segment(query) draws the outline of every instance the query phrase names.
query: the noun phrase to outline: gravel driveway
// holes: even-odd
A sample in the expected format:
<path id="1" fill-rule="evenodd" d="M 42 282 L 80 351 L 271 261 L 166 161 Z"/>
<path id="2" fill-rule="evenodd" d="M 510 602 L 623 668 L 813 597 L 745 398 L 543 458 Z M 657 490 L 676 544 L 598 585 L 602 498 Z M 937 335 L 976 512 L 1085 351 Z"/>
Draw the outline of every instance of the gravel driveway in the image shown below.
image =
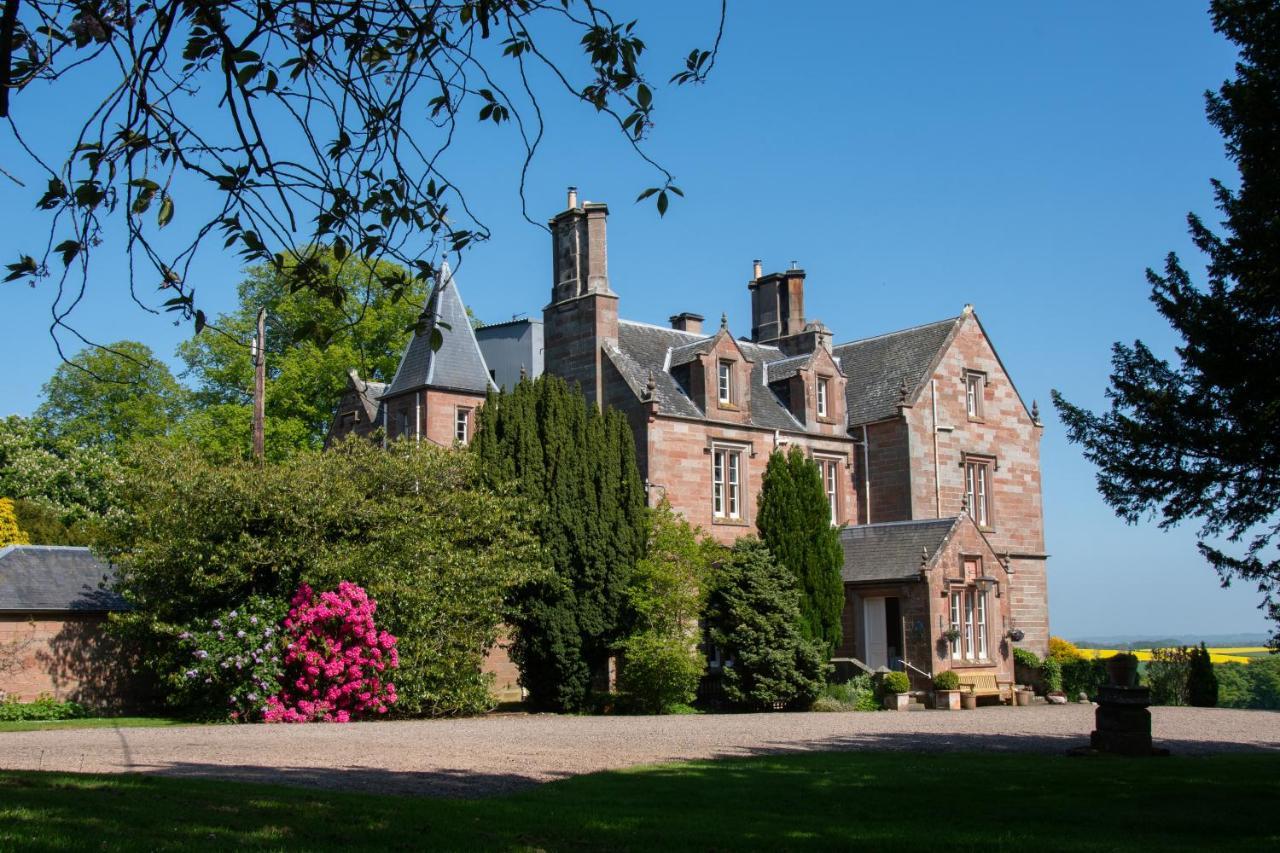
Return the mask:
<path id="1" fill-rule="evenodd" d="M 572 775 L 668 760 L 752 755 L 802 750 L 986 750 L 1058 753 L 1087 742 L 1094 718 L 1092 705 L 993 707 L 964 712 L 758 714 L 655 717 L 572 717 L 549 715 L 499 715 L 473 719 L 300 726 L 243 725 L 68 730 L 0 733 L 0 768 L 95 772 L 145 772 L 184 777 L 228 779 L 438 796 L 484 796 Z M 1215 709 L 1153 708 L 1155 741 L 1180 755 L 1234 751 L 1280 751 L 1280 713 Z"/>

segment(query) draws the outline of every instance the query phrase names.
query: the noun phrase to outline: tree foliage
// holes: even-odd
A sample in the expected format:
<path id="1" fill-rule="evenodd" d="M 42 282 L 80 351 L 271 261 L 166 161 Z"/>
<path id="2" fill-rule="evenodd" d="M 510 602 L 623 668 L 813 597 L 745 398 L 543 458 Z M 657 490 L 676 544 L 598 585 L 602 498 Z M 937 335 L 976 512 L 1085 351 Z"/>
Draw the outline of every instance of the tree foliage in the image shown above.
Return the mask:
<path id="1" fill-rule="evenodd" d="M 801 629 L 805 637 L 819 641 L 828 652 L 840 644 L 842 629 L 841 616 L 844 603 L 844 594 L 840 571 L 843 561 L 838 532 L 831 524 L 831 512 L 819 469 L 798 446 L 792 446 L 788 452 L 775 452 L 770 458 L 763 479 L 757 513 L 757 526 L 761 538 L 778 561 L 794 574 L 801 594 Z"/>
<path id="2" fill-rule="evenodd" d="M 630 628 L 629 590 L 637 562 L 644 554 L 647 532 L 645 498 L 635 457 L 634 438 L 623 414 L 613 411 L 602 413 L 559 378 L 546 373 L 535 380 L 520 382 L 512 392 L 491 395 L 479 416 L 473 449 L 495 487 L 508 484 L 542 510 L 535 526 L 550 572 L 547 579 L 529 585 L 512 597 L 514 632 L 512 652 L 533 705 L 562 710 L 580 710 L 588 706 L 593 678 L 602 676 L 611 653 Z"/>
<path id="3" fill-rule="evenodd" d="M 87 347 L 57 368 L 42 390 L 45 400 L 36 410 L 34 416 L 51 436 L 77 446 L 115 447 L 130 441 L 153 438 L 167 434 L 185 410 L 188 395 L 164 363 L 155 358 L 150 348 L 140 342 L 124 340 L 102 347 Z"/>
<path id="4" fill-rule="evenodd" d="M 356 368 L 364 379 L 389 382 L 426 300 L 425 284 L 413 280 L 400 292 L 387 287 L 384 282 L 405 272 L 389 263 L 337 262 L 330 251 L 316 256 L 338 303 L 309 289 L 292 289 L 288 269 L 283 274 L 268 264 L 251 267 L 238 287 L 238 308 L 216 318 L 215 329 L 182 343 L 177 352 L 187 366 L 186 377 L 194 383 L 193 413 L 179 431 L 218 459 L 249 454 L 254 370 L 250 349 L 260 308 L 266 307 L 266 400 L 267 450 L 278 459 L 304 447 L 320 447 L 330 424 L 334 407 L 347 387 L 349 369 Z"/>
<path id="5" fill-rule="evenodd" d="M 8 498 L 0 498 L 0 547 L 11 545 L 21 545 L 30 544 L 30 538 L 19 526 L 18 519 L 15 512 L 13 499 Z"/>
<path id="6" fill-rule="evenodd" d="M 803 636 L 800 630 L 800 595 L 793 575 L 780 564 L 762 542 L 750 536 L 739 540 L 718 570 L 706 613 L 712 642 L 719 647 L 726 662 L 721 677 L 727 700 L 747 710 L 773 710 L 779 707 L 808 708 L 822 688 L 828 666 L 822 645 Z"/>
<path id="7" fill-rule="evenodd" d="M 1161 358 L 1140 341 L 1114 344 L 1108 410 L 1098 415 L 1070 403 L 1055 391 L 1054 400 L 1071 440 L 1082 445 L 1086 457 L 1098 467 L 1098 487 L 1105 500 L 1130 524 L 1154 514 L 1166 528 L 1191 519 L 1201 523 L 1199 549 L 1227 584 L 1235 577 L 1257 583 L 1270 618 L 1280 624 L 1280 561 L 1270 549 L 1280 531 L 1280 374 L 1275 367 L 1280 354 L 1280 161 L 1275 148 L 1280 129 L 1280 4 L 1274 0 L 1214 0 L 1210 7 L 1214 27 L 1241 49 L 1235 77 L 1206 95 L 1208 119 L 1226 139 L 1226 153 L 1239 169 L 1239 189 L 1212 181 L 1224 231 L 1218 234 L 1194 214 L 1187 216 L 1191 239 L 1207 258 L 1205 287 L 1197 286 L 1174 253 L 1166 258 L 1163 274 L 1148 270 L 1152 301 L 1180 338 L 1175 360 Z M 1245 541 L 1243 555 L 1229 554 L 1221 545 Z"/>
<path id="8" fill-rule="evenodd" d="M 114 504 L 119 475 L 119 469 L 114 457 L 101 447 L 82 447 L 52 436 L 41 428 L 42 422 L 15 416 L 0 420 L 0 493 L 21 502 L 36 504 L 56 514 L 59 522 L 67 525 L 102 517 Z"/>
<path id="9" fill-rule="evenodd" d="M 99 550 L 117 566 L 118 588 L 135 609 L 120 620 L 122 630 L 147 645 L 146 659 L 162 677 L 186 670 L 188 661 L 176 657 L 176 638 L 186 627 L 231 609 L 256 595 L 285 601 L 304 582 L 318 589 L 335 589 L 343 580 L 359 584 L 378 602 L 379 626 L 397 636 L 402 668 L 396 680 L 399 714 L 470 714 L 489 707 L 488 680 L 479 670 L 484 655 L 496 640 L 507 591 L 534 578 L 539 566 L 536 545 L 528 534 L 527 504 L 514 496 L 498 494 L 484 485 L 472 457 L 424 444 L 396 441 L 387 452 L 356 438 L 327 451 L 303 451 L 284 461 L 259 464 L 241 460 L 212 465 L 193 448 L 158 446 L 137 450 L 124 478 L 121 511 L 112 513 Z"/>
<path id="10" fill-rule="evenodd" d="M 1203 641 L 1199 647 L 1191 649 L 1187 687 L 1189 705 L 1196 707 L 1216 707 L 1218 703 L 1218 683 L 1210 655 Z"/>
<path id="11" fill-rule="evenodd" d="M 9 280 L 53 278 L 60 295 L 89 281 L 89 259 L 106 239 L 119 240 L 130 258 L 126 277 L 134 300 L 154 292 L 160 308 L 178 312 L 201 330 L 207 319 L 196 303 L 198 248 L 212 236 L 251 261 L 289 272 L 294 286 L 338 299 L 317 269 L 319 246 L 329 246 L 338 260 L 354 257 L 397 260 L 421 280 L 428 279 L 439 256 L 490 236 L 449 173 L 448 149 L 469 131 L 511 125 L 524 161 L 519 190 L 543 136 L 543 101 L 557 91 L 599 112 L 656 172 L 658 184 L 641 194 L 664 212 L 677 189 L 669 172 L 643 154 L 639 144 L 656 120 L 655 86 L 644 71 L 647 47 L 634 20 L 615 18 L 602 0 L 463 0 L 417 5 L 384 0 L 324 0 L 267 4 L 239 0 L 153 4 L 11 0 L 0 40 L 0 109 L 40 178 L 36 206 L 51 217 L 49 247 L 20 254 L 9 266 Z M 67 147 L 39 150 L 23 137 L 32 114 L 52 104 L 66 110 Z M 670 84 L 703 81 L 716 60 L 714 48 L 693 50 Z M 87 106 L 66 108 L 72 86 Z M 55 308 L 56 324 L 64 325 L 69 307 Z"/>

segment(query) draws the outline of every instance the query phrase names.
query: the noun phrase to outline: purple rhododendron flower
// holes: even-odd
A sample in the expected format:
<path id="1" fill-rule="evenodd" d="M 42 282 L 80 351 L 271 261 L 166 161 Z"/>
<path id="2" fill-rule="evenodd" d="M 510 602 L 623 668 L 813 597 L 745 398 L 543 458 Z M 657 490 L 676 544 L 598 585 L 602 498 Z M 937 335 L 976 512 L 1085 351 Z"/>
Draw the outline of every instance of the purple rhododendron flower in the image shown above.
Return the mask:
<path id="1" fill-rule="evenodd" d="M 202 649 L 201 649 L 194 652 L 194 656 L 202 660 L 208 658 L 208 652 Z"/>

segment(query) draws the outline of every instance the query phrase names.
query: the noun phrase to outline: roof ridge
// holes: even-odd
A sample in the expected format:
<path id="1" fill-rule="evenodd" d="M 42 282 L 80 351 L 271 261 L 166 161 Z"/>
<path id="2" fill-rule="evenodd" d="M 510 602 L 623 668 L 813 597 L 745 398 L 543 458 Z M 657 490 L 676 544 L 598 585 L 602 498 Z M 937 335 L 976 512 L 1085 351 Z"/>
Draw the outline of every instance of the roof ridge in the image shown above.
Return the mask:
<path id="1" fill-rule="evenodd" d="M 956 316 L 922 324 L 881 334 L 833 345 L 832 350 L 836 349 L 877 340 L 945 324 L 953 323 L 959 320 L 963 315 Z"/>
<path id="2" fill-rule="evenodd" d="M 16 543 L 0 547 L 0 557 L 18 549 L 64 550 L 71 551 L 82 551 L 91 552 L 92 549 L 88 546 L 45 544 Z"/>
<path id="3" fill-rule="evenodd" d="M 878 528 L 898 526 L 912 526 L 939 525 L 943 524 L 954 525 L 962 516 L 957 516 L 933 518 L 927 519 L 912 519 L 855 525 L 847 525 L 842 528 L 842 532 L 846 531 L 865 530 L 869 528 Z"/>
<path id="4" fill-rule="evenodd" d="M 684 330 L 676 329 L 666 326 L 623 318 L 619 318 L 618 322 L 630 325 L 656 329 L 674 334 L 689 336 L 694 339 L 713 337 L 713 335 L 704 335 L 700 333 L 691 332 Z"/>

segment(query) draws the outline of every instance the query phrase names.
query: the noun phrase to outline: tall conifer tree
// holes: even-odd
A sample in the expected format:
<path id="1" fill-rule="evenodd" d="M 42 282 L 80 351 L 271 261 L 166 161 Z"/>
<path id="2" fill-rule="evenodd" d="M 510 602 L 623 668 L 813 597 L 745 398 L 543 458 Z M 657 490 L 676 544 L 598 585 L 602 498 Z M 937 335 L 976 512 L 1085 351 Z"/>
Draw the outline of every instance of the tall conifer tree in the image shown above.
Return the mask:
<path id="1" fill-rule="evenodd" d="M 829 652 L 839 644 L 842 635 L 841 616 L 844 600 L 840 570 L 843 560 L 837 529 L 831 525 L 830 507 L 818 468 L 797 445 L 788 452 L 773 453 L 765 470 L 757 514 L 757 525 L 761 538 L 778 561 L 795 575 L 801 594 L 801 629 L 805 637 L 817 641 Z"/>
<path id="2" fill-rule="evenodd" d="M 510 393 L 492 395 L 480 414 L 474 446 L 495 483 L 511 483 L 543 510 L 537 530 L 556 580 L 524 587 L 512 601 L 516 635 L 512 651 L 533 704 L 559 710 L 581 710 L 589 700 L 593 674 L 602 673 L 612 650 L 625 634 L 628 627 L 627 587 L 636 562 L 643 554 L 647 534 L 645 500 L 629 424 L 619 412 L 601 413 L 558 377 L 546 375 L 521 383 Z"/>

